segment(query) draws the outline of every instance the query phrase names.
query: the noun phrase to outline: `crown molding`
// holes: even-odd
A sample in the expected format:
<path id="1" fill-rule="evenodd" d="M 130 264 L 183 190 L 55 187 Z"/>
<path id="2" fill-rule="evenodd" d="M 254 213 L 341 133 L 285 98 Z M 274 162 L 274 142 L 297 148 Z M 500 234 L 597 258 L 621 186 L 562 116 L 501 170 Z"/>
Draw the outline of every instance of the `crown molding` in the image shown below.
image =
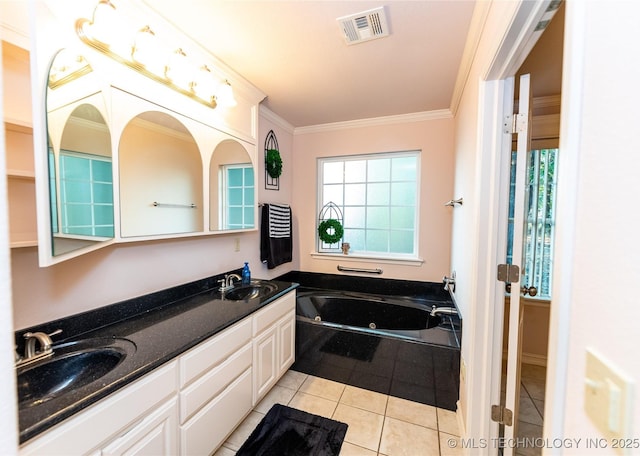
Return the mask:
<path id="1" fill-rule="evenodd" d="M 356 120 L 330 123 L 295 128 L 294 135 L 299 135 L 324 132 L 351 129 L 375 126 L 389 125 L 424 121 L 440 119 L 450 119 L 454 117 L 449 109 L 444 109 L 440 110 L 428 111 L 421 112 Z"/>
<path id="2" fill-rule="evenodd" d="M 476 2 L 460 65 L 458 71 L 450 105 L 450 111 L 455 115 L 459 107 L 471 70 L 485 25 L 490 8 L 492 2 Z"/>
<path id="3" fill-rule="evenodd" d="M 288 133 L 294 135 L 295 127 L 284 119 L 278 115 L 262 104 L 259 104 L 259 115 L 279 127 L 283 129 Z"/>

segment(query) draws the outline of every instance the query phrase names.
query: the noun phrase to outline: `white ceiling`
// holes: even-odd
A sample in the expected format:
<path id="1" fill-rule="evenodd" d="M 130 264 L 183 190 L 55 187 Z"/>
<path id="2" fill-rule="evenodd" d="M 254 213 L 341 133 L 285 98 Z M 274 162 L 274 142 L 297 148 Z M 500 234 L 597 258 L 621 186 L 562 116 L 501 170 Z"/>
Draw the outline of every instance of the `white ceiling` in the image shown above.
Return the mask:
<path id="1" fill-rule="evenodd" d="M 297 127 L 445 109 L 451 108 L 454 89 L 475 2 L 470 0 L 387 1 L 326 1 L 147 0 L 146 4 L 268 95 L 263 104 L 293 126 Z M 384 5 L 391 36 L 354 45 L 346 45 L 336 21 L 338 17 L 369 10 Z"/>

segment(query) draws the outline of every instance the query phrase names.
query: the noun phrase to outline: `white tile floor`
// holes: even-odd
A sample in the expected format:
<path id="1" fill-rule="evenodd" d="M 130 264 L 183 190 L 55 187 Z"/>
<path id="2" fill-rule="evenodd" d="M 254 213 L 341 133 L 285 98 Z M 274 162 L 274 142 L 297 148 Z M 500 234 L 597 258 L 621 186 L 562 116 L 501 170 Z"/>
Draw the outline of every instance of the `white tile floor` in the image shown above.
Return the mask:
<path id="1" fill-rule="evenodd" d="M 454 412 L 377 393 L 290 370 L 256 407 L 215 454 L 215 456 L 233 456 L 274 403 L 278 403 L 343 422 L 349 425 L 341 451 L 341 456 L 450 456 L 461 454 L 458 443 L 459 433 L 456 415 Z M 450 440 L 457 442 L 454 448 Z"/>

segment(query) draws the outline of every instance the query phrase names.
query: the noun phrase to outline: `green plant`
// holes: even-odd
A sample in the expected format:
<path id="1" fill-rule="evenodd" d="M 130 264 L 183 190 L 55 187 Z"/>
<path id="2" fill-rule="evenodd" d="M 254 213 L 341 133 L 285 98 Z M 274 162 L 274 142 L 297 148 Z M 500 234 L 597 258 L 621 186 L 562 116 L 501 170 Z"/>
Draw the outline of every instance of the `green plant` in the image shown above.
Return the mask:
<path id="1" fill-rule="evenodd" d="M 266 170 L 270 177 L 274 178 L 278 178 L 282 173 L 282 160 L 280 156 L 279 151 L 275 149 L 267 149 L 265 156 L 265 164 Z"/>
<path id="2" fill-rule="evenodd" d="M 330 244 L 334 244 L 341 240 L 344 233 L 342 225 L 338 220 L 334 219 L 328 219 L 321 222 L 318 227 L 318 235 L 320 239 L 325 243 Z"/>

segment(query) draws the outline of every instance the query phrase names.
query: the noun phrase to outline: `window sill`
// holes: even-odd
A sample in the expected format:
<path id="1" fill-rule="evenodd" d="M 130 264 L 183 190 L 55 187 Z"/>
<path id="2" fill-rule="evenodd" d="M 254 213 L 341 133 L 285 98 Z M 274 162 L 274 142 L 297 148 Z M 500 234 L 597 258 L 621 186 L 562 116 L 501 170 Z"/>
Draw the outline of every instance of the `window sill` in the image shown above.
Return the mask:
<path id="1" fill-rule="evenodd" d="M 310 252 L 311 257 L 315 259 L 335 261 L 350 262 L 389 264 L 413 266 L 420 266 L 424 263 L 423 259 L 414 257 L 410 258 L 404 257 L 379 256 L 356 254 L 350 254 L 346 255 L 339 253 Z"/>

